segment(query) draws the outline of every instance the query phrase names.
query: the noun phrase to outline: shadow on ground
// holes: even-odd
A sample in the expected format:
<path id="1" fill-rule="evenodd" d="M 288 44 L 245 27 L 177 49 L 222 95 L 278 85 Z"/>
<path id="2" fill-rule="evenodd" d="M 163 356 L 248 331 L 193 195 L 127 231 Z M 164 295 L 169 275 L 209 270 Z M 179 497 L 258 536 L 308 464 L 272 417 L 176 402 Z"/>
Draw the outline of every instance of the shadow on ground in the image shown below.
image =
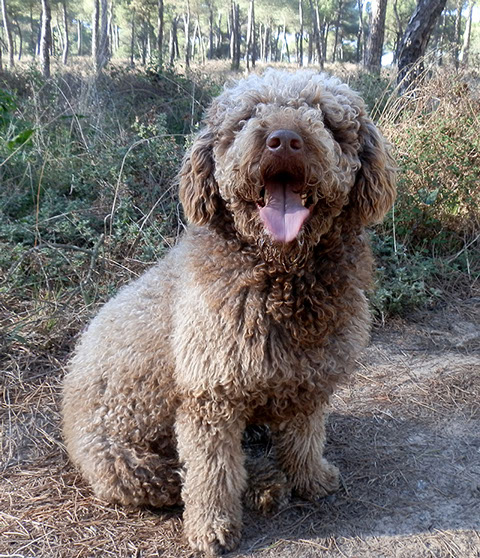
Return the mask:
<path id="1" fill-rule="evenodd" d="M 434 534 L 439 531 L 466 530 L 480 529 L 480 420 L 471 420 L 467 433 L 459 417 L 446 416 L 434 426 L 424 421 L 384 416 L 362 417 L 333 413 L 330 418 L 328 457 L 341 469 L 343 485 L 339 492 L 315 506 L 295 500 L 292 505 L 272 518 L 261 518 L 251 513 L 246 517 L 247 537 L 242 546 L 242 552 L 266 549 L 278 539 L 309 540 L 327 549 L 331 538 L 357 538 L 423 534 Z"/>

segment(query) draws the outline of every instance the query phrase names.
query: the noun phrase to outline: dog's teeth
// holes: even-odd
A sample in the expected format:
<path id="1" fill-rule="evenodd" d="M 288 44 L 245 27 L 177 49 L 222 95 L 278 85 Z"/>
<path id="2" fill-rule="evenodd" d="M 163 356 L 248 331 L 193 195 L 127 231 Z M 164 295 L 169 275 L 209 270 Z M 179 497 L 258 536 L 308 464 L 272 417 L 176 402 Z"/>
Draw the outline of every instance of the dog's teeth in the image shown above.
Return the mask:
<path id="1" fill-rule="evenodd" d="M 266 201 L 267 201 L 265 196 L 266 192 L 265 188 L 262 188 L 260 192 L 260 196 L 257 201 L 256 203 L 261 207 L 263 207 L 266 205 Z"/>

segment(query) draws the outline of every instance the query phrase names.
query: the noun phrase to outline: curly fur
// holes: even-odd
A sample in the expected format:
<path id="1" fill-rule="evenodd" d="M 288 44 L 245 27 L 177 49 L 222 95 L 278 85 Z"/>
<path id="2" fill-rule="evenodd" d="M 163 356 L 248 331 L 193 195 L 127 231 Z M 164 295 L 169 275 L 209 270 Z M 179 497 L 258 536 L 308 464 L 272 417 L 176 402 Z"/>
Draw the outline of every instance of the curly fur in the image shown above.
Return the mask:
<path id="1" fill-rule="evenodd" d="M 352 369 L 356 355 L 368 341 L 369 317 L 364 291 L 371 283 L 372 260 L 364 227 L 381 219 L 394 201 L 394 167 L 383 138 L 368 117 L 361 99 L 337 79 L 305 71 L 294 73 L 267 71 L 263 77 L 251 76 L 224 91 L 210 106 L 204 125 L 184 161 L 180 176 L 180 196 L 189 224 L 186 234 L 166 258 L 107 303 L 83 334 L 65 379 L 63 407 L 65 441 L 71 457 L 102 499 L 129 505 L 169 506 L 184 501 L 184 530 L 192 548 L 214 554 L 235 548 L 241 535 L 242 495 L 264 512 L 276 498 L 283 501 L 291 490 L 308 499 L 320 498 L 337 487 L 337 470 L 323 458 L 325 407 L 336 384 Z M 289 162 L 302 178 L 301 191 L 310 202 L 310 215 L 292 242 L 275 242 L 259 216 L 258 202 L 266 174 L 277 164 L 265 148 L 267 135 L 278 129 L 293 130 L 305 142 L 300 156 Z M 246 465 L 241 442 L 245 428 L 253 423 L 270 425 L 278 470 L 263 474 Z"/>

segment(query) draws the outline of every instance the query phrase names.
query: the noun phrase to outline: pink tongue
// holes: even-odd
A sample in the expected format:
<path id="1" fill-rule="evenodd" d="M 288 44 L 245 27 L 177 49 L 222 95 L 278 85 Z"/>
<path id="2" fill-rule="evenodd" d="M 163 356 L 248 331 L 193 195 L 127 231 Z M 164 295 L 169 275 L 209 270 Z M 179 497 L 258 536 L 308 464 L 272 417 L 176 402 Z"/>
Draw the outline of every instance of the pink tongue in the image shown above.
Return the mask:
<path id="1" fill-rule="evenodd" d="M 268 204 L 260 209 L 260 216 L 266 228 L 275 240 L 284 243 L 288 243 L 295 239 L 305 221 L 310 214 L 309 210 L 302 205 L 300 195 L 294 192 L 290 186 L 282 182 L 270 182 L 266 185 L 269 195 L 269 199 Z"/>

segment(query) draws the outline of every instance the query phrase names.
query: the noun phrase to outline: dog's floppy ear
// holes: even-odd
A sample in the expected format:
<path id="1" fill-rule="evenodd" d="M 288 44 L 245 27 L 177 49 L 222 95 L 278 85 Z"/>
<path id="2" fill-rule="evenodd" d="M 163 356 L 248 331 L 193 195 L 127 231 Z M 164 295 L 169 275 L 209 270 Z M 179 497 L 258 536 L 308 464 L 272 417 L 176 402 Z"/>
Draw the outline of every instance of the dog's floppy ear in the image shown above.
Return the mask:
<path id="1" fill-rule="evenodd" d="M 351 203 L 356 209 L 363 225 L 369 225 L 380 221 L 392 206 L 396 195 L 396 170 L 387 144 L 376 127 L 370 119 L 366 118 L 362 120 L 359 132 L 361 145 L 359 155 L 361 166 L 358 172 L 354 186 L 351 193 Z"/>
<path id="2" fill-rule="evenodd" d="M 199 133 L 190 149 L 185 156 L 180 173 L 179 195 L 186 216 L 189 222 L 199 225 L 204 225 L 208 223 L 219 208 L 220 200 L 218 186 L 214 177 L 213 136 L 208 127 Z"/>

